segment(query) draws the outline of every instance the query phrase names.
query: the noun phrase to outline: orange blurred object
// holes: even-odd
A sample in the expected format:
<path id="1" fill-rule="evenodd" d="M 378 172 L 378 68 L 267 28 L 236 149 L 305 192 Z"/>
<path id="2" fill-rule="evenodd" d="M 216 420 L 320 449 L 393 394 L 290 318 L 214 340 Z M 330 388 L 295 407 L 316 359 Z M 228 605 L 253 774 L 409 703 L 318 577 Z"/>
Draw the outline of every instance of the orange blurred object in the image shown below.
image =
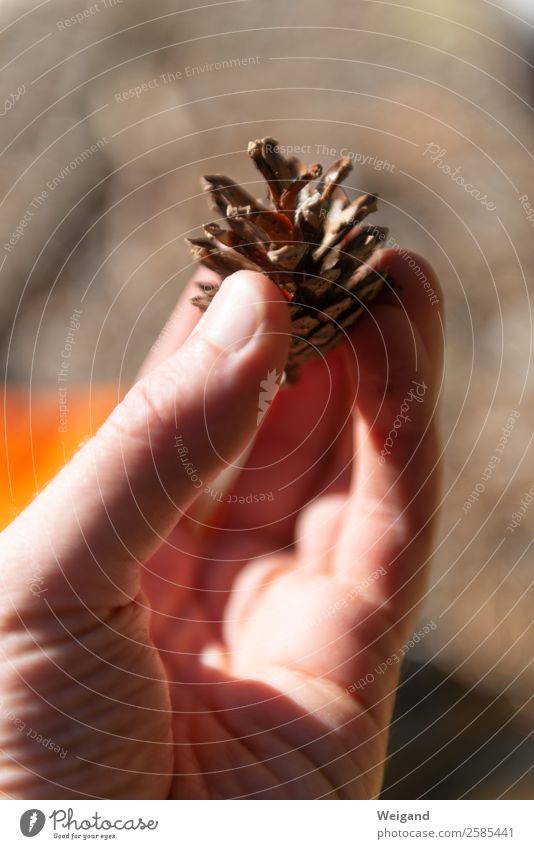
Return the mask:
<path id="1" fill-rule="evenodd" d="M 35 496 L 65 464 L 85 441 L 93 435 L 120 399 L 118 386 L 110 384 L 94 384 L 90 386 L 70 388 L 62 393 L 49 389 L 33 389 L 29 386 L 8 386 L 4 388 L 3 406 L 1 416 L 2 426 L 0 448 L 0 529 L 5 527 Z"/>

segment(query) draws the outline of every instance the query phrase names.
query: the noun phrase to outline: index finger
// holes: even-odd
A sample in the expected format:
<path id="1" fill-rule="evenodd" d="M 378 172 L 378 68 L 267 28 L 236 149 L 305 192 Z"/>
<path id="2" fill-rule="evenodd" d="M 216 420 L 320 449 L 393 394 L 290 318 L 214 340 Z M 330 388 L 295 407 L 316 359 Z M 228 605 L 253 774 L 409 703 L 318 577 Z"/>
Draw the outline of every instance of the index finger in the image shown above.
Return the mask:
<path id="1" fill-rule="evenodd" d="M 370 574 L 381 574 L 380 579 L 369 583 L 364 593 L 368 600 L 387 609 L 394 621 L 410 620 L 424 591 L 426 570 L 431 550 L 439 488 L 439 443 L 436 410 L 441 384 L 444 333 L 442 314 L 442 294 L 435 274 L 423 259 L 414 254 L 385 251 L 377 261 L 393 282 L 391 291 L 361 323 L 353 334 L 351 355 L 356 382 L 355 469 L 335 556 L 335 571 L 363 586 Z"/>

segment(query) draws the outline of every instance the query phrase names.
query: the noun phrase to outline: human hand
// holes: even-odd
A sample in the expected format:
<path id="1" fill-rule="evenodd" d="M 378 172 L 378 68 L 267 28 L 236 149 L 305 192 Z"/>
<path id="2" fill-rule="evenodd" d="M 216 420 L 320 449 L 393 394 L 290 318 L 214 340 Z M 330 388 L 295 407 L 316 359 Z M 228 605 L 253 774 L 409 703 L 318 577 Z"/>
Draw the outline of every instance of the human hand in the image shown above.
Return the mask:
<path id="1" fill-rule="evenodd" d="M 2 793 L 15 798 L 364 798 L 379 792 L 402 647 L 409 636 L 425 586 L 439 482 L 435 406 L 441 375 L 442 324 L 439 309 L 431 303 L 407 257 L 387 250 L 377 261 L 390 273 L 396 288 L 360 322 L 345 345 L 303 368 L 300 383 L 277 394 L 262 425 L 250 457 L 231 494 L 210 492 L 219 510 L 207 527 L 194 520 L 194 499 L 240 456 L 256 430 L 260 384 L 270 371 L 284 369 L 290 330 L 287 307 L 277 288 L 264 277 L 244 272 L 227 279 L 197 331 L 191 335 L 198 318 L 187 291 L 138 382 L 96 435 L 2 535 L 1 664 Z M 46 592 L 38 597 L 28 590 L 37 564 Z M 413 257 L 437 294 L 439 285 L 423 259 Z M 401 427 L 393 426 L 402 409 Z"/>

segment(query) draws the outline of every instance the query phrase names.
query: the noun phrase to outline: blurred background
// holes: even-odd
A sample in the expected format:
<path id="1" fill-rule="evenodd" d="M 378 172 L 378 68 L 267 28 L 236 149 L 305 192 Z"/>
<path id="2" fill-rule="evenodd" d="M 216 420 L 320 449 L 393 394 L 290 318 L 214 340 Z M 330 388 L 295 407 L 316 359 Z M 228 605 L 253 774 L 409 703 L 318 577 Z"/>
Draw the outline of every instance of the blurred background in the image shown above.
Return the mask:
<path id="1" fill-rule="evenodd" d="M 327 163 L 348 150 L 356 163 L 347 183 L 358 191 L 377 191 L 382 198 L 376 222 L 388 226 L 396 243 L 425 255 L 437 270 L 445 289 L 448 351 L 442 406 L 445 470 L 441 525 L 421 627 L 433 625 L 407 656 L 393 728 L 384 794 L 388 798 L 532 798 L 534 791 L 532 590 L 534 513 L 532 322 L 530 299 L 534 280 L 534 20 L 532 0 L 505 3 L 480 0 L 328 0 L 230 0 L 216 3 L 127 0 L 0 0 L 0 292 L 0 344 L 7 385 L 31 386 L 32 393 L 55 389 L 70 346 L 63 388 L 73 398 L 79 387 L 106 381 L 125 389 L 156 339 L 193 269 L 183 240 L 208 219 L 198 180 L 203 173 L 223 172 L 254 188 L 258 177 L 244 154 L 248 140 L 272 134 L 286 145 L 312 145 L 310 160 Z M 60 406 L 52 393 L 47 413 L 59 424 Z"/>

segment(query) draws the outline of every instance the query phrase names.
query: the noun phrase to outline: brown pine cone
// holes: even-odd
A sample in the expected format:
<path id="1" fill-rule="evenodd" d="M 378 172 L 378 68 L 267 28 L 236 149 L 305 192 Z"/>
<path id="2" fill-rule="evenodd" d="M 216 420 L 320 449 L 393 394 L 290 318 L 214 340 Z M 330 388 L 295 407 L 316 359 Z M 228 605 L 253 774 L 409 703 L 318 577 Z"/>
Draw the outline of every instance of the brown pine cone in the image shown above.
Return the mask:
<path id="1" fill-rule="evenodd" d="M 270 137 L 249 143 L 248 153 L 267 182 L 268 198 L 265 204 L 258 201 L 232 180 L 222 175 L 204 176 L 204 185 L 214 209 L 229 228 L 225 230 L 219 222 L 204 226 L 205 238 L 187 240 L 194 258 L 223 277 L 244 268 L 266 274 L 277 284 L 288 300 L 293 331 L 285 379 L 295 382 L 301 364 L 337 346 L 384 285 L 385 277 L 368 264 L 370 257 L 387 236 L 387 229 L 360 223 L 377 209 L 377 195 L 365 194 L 351 201 L 341 185 L 353 167 L 349 157 L 338 158 L 324 173 L 318 163 L 307 167 L 296 157 L 286 158 L 280 152 L 278 142 Z M 219 288 L 212 284 L 200 284 L 201 294 L 191 300 L 204 311 Z"/>

